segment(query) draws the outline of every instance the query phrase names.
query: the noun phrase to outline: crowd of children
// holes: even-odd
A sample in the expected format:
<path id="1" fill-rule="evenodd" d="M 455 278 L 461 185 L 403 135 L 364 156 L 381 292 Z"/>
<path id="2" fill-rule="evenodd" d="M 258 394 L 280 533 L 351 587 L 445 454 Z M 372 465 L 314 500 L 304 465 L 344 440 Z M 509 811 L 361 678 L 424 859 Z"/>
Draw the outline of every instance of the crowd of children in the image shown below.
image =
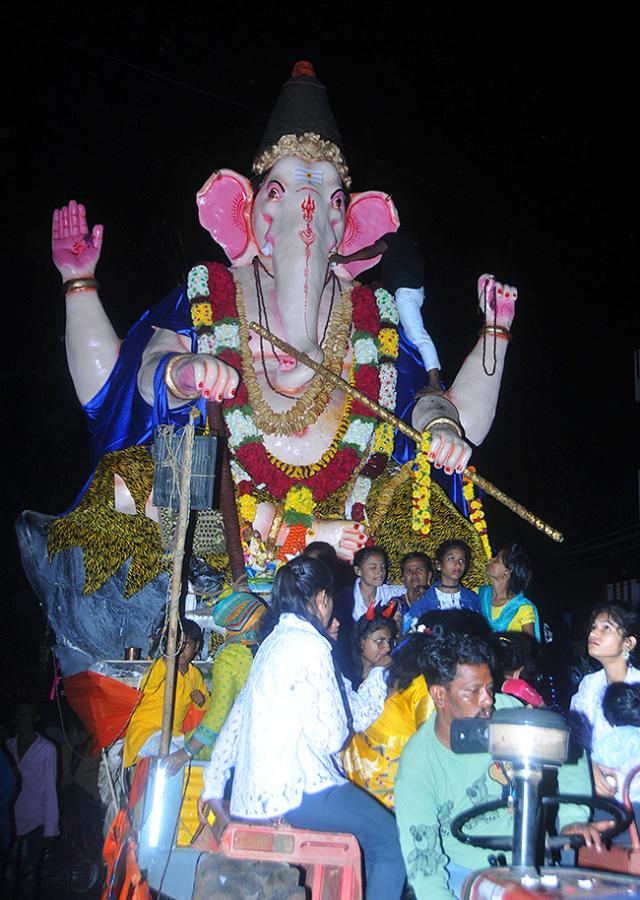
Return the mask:
<path id="1" fill-rule="evenodd" d="M 342 748 L 339 762 L 347 780 L 394 812 L 394 783 L 403 751 L 412 737 L 436 710 L 423 673 L 432 635 L 464 634 L 484 643 L 494 662 L 494 677 L 501 693 L 531 707 L 542 708 L 551 702 L 544 681 L 545 661 L 538 610 L 525 594 L 533 574 L 528 558 L 517 544 L 507 544 L 487 563 L 487 584 L 478 594 L 463 583 L 472 557 L 468 544 L 455 538 L 438 546 L 433 563 L 423 552 L 408 553 L 400 562 L 402 584 L 387 584 L 388 558 L 382 547 L 360 549 L 353 561 L 354 582 L 336 591 L 328 622 L 312 616 L 315 628 L 327 636 L 336 668 L 348 678 L 347 709 L 376 670 L 387 669 L 387 690 L 379 714 L 357 729 L 349 722 L 349 738 Z M 600 795 L 621 799 L 625 779 L 640 759 L 640 673 L 630 663 L 638 629 L 633 615 L 610 607 L 595 611 L 589 638 L 589 653 L 604 668 L 584 678 L 571 703 L 571 715 L 581 742 L 591 753 L 594 787 Z M 240 593 L 220 601 L 214 616 L 226 629 L 227 639 L 217 651 L 211 689 L 215 700 L 201 725 L 189 732 L 165 763 L 172 775 L 196 755 L 207 758 L 214 752 L 214 764 L 219 765 L 225 750 L 214 749 L 243 686 L 251 676 L 253 658 L 268 629 L 258 632 L 269 606 L 252 594 Z M 157 661 L 149 674 L 125 744 L 125 763 L 155 748 L 159 723 L 156 694 L 162 683 L 163 662 Z M 177 732 L 191 698 L 206 707 L 209 695 L 188 681 L 198 640 L 190 642 L 187 626 L 180 671 L 186 685 L 176 704 Z M 339 565 L 332 547 L 315 542 L 301 558 L 323 560 L 325 572 Z M 237 677 L 222 674 L 222 662 L 241 651 L 242 665 Z M 632 802 L 640 801 L 640 785 L 631 787 Z"/>
<path id="2" fill-rule="evenodd" d="M 171 746 L 165 765 L 172 776 L 193 758 L 210 759 L 200 811 L 209 803 L 216 812 L 218 830 L 227 819 L 222 799 L 228 775 L 234 770 L 231 812 L 260 819 L 283 814 L 291 824 L 323 830 L 354 831 L 362 847 L 368 882 L 367 897 L 397 897 L 406 873 L 394 824 L 396 778 L 403 753 L 413 736 L 438 710 L 426 673 L 433 670 L 433 643 L 474 641 L 491 662 L 495 692 L 532 707 L 556 706 L 545 688 L 545 654 L 538 610 L 526 595 L 533 571 L 525 552 L 514 543 L 506 545 L 487 563 L 487 584 L 477 593 L 463 584 L 470 562 L 470 548 L 463 540 L 451 539 L 438 546 L 433 563 L 423 552 L 408 552 L 400 562 L 402 584 L 387 584 L 388 559 L 383 549 L 373 546 L 358 551 L 353 563 L 354 582 L 336 590 L 332 571 L 339 565 L 333 548 L 316 541 L 302 556 L 282 568 L 267 601 L 245 591 L 231 593 L 216 603 L 211 614 L 225 636 L 214 657 L 211 685 L 207 685 L 194 661 L 202 649 L 202 631 L 192 620 L 182 619 Z M 640 627 L 636 613 L 609 604 L 594 609 L 588 636 L 588 653 L 599 669 L 583 676 L 568 711 L 574 734 L 590 756 L 594 792 L 621 801 L 629 792 L 635 814 L 640 813 L 640 778 L 632 780 L 640 760 L 640 672 L 633 664 Z M 145 674 L 124 740 L 124 767 L 159 753 L 166 666 L 162 652 Z M 7 748 L 22 774 L 15 820 L 28 806 L 30 821 L 19 825 L 17 846 L 24 855 L 32 832 L 44 839 L 56 833 L 55 791 L 44 794 L 22 770 L 40 745 L 33 729 L 26 746 L 20 735 Z M 321 810 L 316 794 L 328 801 Z M 364 828 L 363 817 L 376 824 Z M 31 854 L 41 857 L 40 845 Z"/>
<path id="3" fill-rule="evenodd" d="M 239 722 L 223 726 L 226 716 L 239 716 L 245 700 L 237 699 L 240 689 L 248 679 L 254 692 L 265 689 L 251 663 L 280 609 L 282 640 L 288 647 L 296 630 L 287 616 L 300 616 L 325 635 L 341 685 L 344 677 L 345 691 L 340 691 L 340 706 L 346 717 L 348 740 L 341 743 L 336 731 L 332 758 L 341 750 L 339 757 L 344 778 L 394 813 L 394 785 L 404 747 L 436 710 L 424 673 L 433 636 L 462 635 L 482 643 L 493 662 L 495 689 L 525 705 L 541 709 L 551 703 L 544 682 L 545 660 L 538 609 L 525 595 L 533 573 L 524 549 L 513 543 L 506 545 L 487 563 L 487 585 L 477 593 L 463 584 L 470 562 L 470 548 L 463 540 L 451 539 L 438 546 L 433 563 L 424 553 L 408 553 L 400 562 L 402 584 L 387 584 L 388 560 L 384 549 L 370 545 L 357 553 L 353 563 L 354 582 L 334 592 L 336 601 L 320 608 L 318 595 L 296 606 L 282 586 L 270 597 L 271 612 L 263 619 L 272 623 L 260 635 L 253 631 L 241 680 L 231 698 L 220 702 L 213 741 L 205 748 L 207 756 L 213 753 L 205 796 L 222 816 L 220 766 L 227 774 L 239 764 L 236 745 L 244 739 Z M 610 607 L 595 611 L 589 639 L 589 654 L 604 667 L 583 679 L 570 707 L 582 744 L 590 751 L 595 791 L 604 796 L 621 798 L 625 779 L 640 758 L 639 674 L 630 662 L 638 630 L 633 614 Z M 304 813 L 288 810 L 288 821 L 313 827 L 349 829 L 344 801 L 336 798 L 333 825 L 320 815 L 312 798 L 316 788 L 296 797 Z M 235 641 L 231 620 L 261 616 L 268 609 L 259 599 L 243 593 L 220 603 L 227 616 L 228 641 L 218 650 L 218 661 Z M 357 728 L 353 723 L 353 707 L 363 706 L 360 693 L 368 690 L 372 674 L 386 670 L 386 691 L 378 710 L 372 704 Z M 197 728 L 165 763 L 173 774 L 204 747 Z M 322 560 L 324 573 L 338 566 L 333 548 L 316 541 L 300 559 Z M 246 791 L 256 789 L 256 774 L 244 773 L 245 786 L 237 788 L 236 812 L 248 813 Z M 363 847 L 368 872 L 380 865 L 369 836 L 352 827 Z M 322 686 L 315 686 L 312 706 L 317 711 L 325 700 Z M 234 741 L 224 740 L 218 752 L 217 737 L 232 730 Z M 630 789 L 634 804 L 640 799 L 640 783 Z M 385 890 L 397 882 L 397 874 L 387 873 Z M 312 774 L 305 771 L 297 773 L 301 784 Z M 281 773 L 286 794 L 291 776 Z M 388 837 L 389 825 L 382 819 L 379 826 Z M 390 858 L 397 859 L 397 849 L 391 841 Z M 214 662 L 213 694 L 218 689 Z M 269 786 L 275 791 L 274 777 L 269 773 Z M 287 740 L 303 740 L 297 733 Z M 276 804 L 292 803 L 280 797 Z"/>

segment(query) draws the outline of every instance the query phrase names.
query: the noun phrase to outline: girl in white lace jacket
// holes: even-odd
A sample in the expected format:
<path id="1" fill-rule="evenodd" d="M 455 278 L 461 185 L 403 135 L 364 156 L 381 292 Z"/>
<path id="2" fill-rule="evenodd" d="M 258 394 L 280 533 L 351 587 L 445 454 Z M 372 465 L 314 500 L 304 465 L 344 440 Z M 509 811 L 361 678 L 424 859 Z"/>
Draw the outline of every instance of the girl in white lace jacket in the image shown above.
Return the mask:
<path id="1" fill-rule="evenodd" d="M 262 820 L 283 816 L 294 826 L 316 830 L 355 833 L 363 850 L 368 898 L 400 898 L 405 876 L 395 820 L 380 804 L 346 780 L 336 757 L 353 730 L 364 730 L 381 714 L 388 687 L 382 668 L 374 668 L 357 693 L 336 669 L 325 630 L 332 619 L 332 575 L 320 560 L 299 558 L 279 569 L 273 586 L 271 618 L 273 627 L 256 654 L 249 678 L 221 731 L 205 774 L 199 810 L 203 822 L 209 805 L 216 815 L 216 831 L 219 835 L 228 821 L 221 802 L 230 771 L 234 769 L 230 811 L 233 816 Z"/>

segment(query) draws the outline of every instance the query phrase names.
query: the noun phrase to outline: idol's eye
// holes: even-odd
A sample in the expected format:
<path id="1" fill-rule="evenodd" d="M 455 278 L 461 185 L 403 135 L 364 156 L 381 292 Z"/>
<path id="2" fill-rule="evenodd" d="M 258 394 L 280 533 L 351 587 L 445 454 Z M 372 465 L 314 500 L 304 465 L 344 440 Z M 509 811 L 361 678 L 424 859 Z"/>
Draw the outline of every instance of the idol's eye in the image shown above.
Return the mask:
<path id="1" fill-rule="evenodd" d="M 273 201 L 277 202 L 281 199 L 284 192 L 284 187 L 278 182 L 274 181 L 269 183 L 267 187 L 267 197 L 269 201 Z"/>
<path id="2" fill-rule="evenodd" d="M 332 197 L 331 201 L 334 208 L 340 210 L 344 208 L 345 202 L 345 197 L 343 191 L 336 191 Z"/>

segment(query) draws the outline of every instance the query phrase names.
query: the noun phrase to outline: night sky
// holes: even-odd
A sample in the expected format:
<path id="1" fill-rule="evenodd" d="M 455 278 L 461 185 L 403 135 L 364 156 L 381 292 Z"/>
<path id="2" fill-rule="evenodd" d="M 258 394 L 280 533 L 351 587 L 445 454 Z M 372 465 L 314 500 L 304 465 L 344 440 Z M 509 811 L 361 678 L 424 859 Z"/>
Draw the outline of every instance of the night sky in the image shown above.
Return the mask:
<path id="1" fill-rule="evenodd" d="M 48 249 L 51 210 L 74 198 L 86 203 L 90 224 L 105 224 L 104 254 L 98 271 L 103 302 L 121 336 L 143 311 L 181 281 L 194 261 L 224 258 L 197 222 L 194 194 L 214 169 L 226 166 L 248 174 L 266 119 L 296 59 L 310 59 L 327 90 L 342 136 L 355 190 L 380 189 L 392 194 L 403 221 L 423 248 L 427 272 L 427 320 L 450 383 L 482 324 L 476 310 L 475 279 L 485 270 L 518 286 L 520 298 L 493 432 L 472 459 L 480 472 L 567 535 L 561 549 L 488 499 L 485 507 L 494 546 L 512 537 L 522 541 L 534 557 L 537 579 L 533 596 L 547 609 L 595 601 L 598 583 L 638 571 L 637 413 L 633 393 L 633 352 L 637 345 L 638 273 L 636 75 L 630 24 L 603 6 L 595 19 L 581 8 L 572 19 L 555 6 L 512 4 L 507 14 L 452 12 L 424 3 L 418 20 L 405 4 L 354 4 L 332 16 L 329 6 L 276 5 L 277 12 L 240 16 L 239 8 L 183 3 L 169 16 L 149 1 L 124 6 L 68 6 L 66 13 L 34 12 L 30 21 L 21 20 L 5 50 L 9 103 L 2 115 L 0 159 L 7 186 L 3 219 L 5 327 L 12 340 L 1 367 L 11 464 L 5 467 L 6 532 L 2 573 L 7 602 L 17 611 L 33 608 L 32 594 L 19 568 L 11 524 L 21 509 L 63 512 L 89 475 L 88 439 L 64 359 L 64 301 Z M 582 543 L 624 529 L 623 553 Z"/>

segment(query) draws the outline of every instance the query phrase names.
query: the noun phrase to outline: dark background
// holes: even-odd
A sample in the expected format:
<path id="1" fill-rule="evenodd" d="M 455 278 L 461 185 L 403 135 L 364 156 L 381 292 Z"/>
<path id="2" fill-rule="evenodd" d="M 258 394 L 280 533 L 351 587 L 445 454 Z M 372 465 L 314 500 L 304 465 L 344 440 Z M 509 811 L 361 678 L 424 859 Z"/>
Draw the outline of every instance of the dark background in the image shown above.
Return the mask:
<path id="1" fill-rule="evenodd" d="M 633 353 L 638 344 L 636 57 L 632 25 L 614 6 L 568 14 L 551 5 L 492 6 L 492 12 L 448 11 L 435 4 L 278 5 L 258 13 L 244 6 L 183 3 L 162 14 L 155 2 L 15 8 L 6 22 L 4 52 L 6 97 L 0 133 L 0 163 L 6 185 L 2 225 L 5 347 L 2 367 L 6 530 L 0 572 L 7 627 L 3 636 L 15 649 L 25 628 L 37 630 L 37 605 L 20 567 L 11 523 L 25 507 L 56 514 L 68 506 L 89 474 L 87 433 L 65 364 L 64 302 L 49 250 L 50 211 L 74 198 L 86 203 L 90 224 L 104 223 L 106 240 L 98 273 L 103 302 L 121 336 L 146 308 L 181 281 L 195 260 L 222 257 L 197 222 L 194 195 L 213 169 L 226 166 L 247 174 L 268 115 L 296 59 L 310 59 L 326 86 L 343 138 L 355 190 L 381 189 L 392 193 L 402 219 L 423 247 L 428 275 L 427 323 L 440 352 L 445 378 L 451 383 L 482 322 L 476 311 L 475 279 L 485 270 L 519 287 L 518 307 L 495 426 L 472 460 L 480 472 L 566 535 L 560 548 L 489 499 L 485 505 L 493 546 L 515 537 L 529 549 L 537 571 L 532 596 L 550 617 L 564 609 L 589 607 L 599 596 L 601 584 L 638 575 L 638 495 Z"/>

